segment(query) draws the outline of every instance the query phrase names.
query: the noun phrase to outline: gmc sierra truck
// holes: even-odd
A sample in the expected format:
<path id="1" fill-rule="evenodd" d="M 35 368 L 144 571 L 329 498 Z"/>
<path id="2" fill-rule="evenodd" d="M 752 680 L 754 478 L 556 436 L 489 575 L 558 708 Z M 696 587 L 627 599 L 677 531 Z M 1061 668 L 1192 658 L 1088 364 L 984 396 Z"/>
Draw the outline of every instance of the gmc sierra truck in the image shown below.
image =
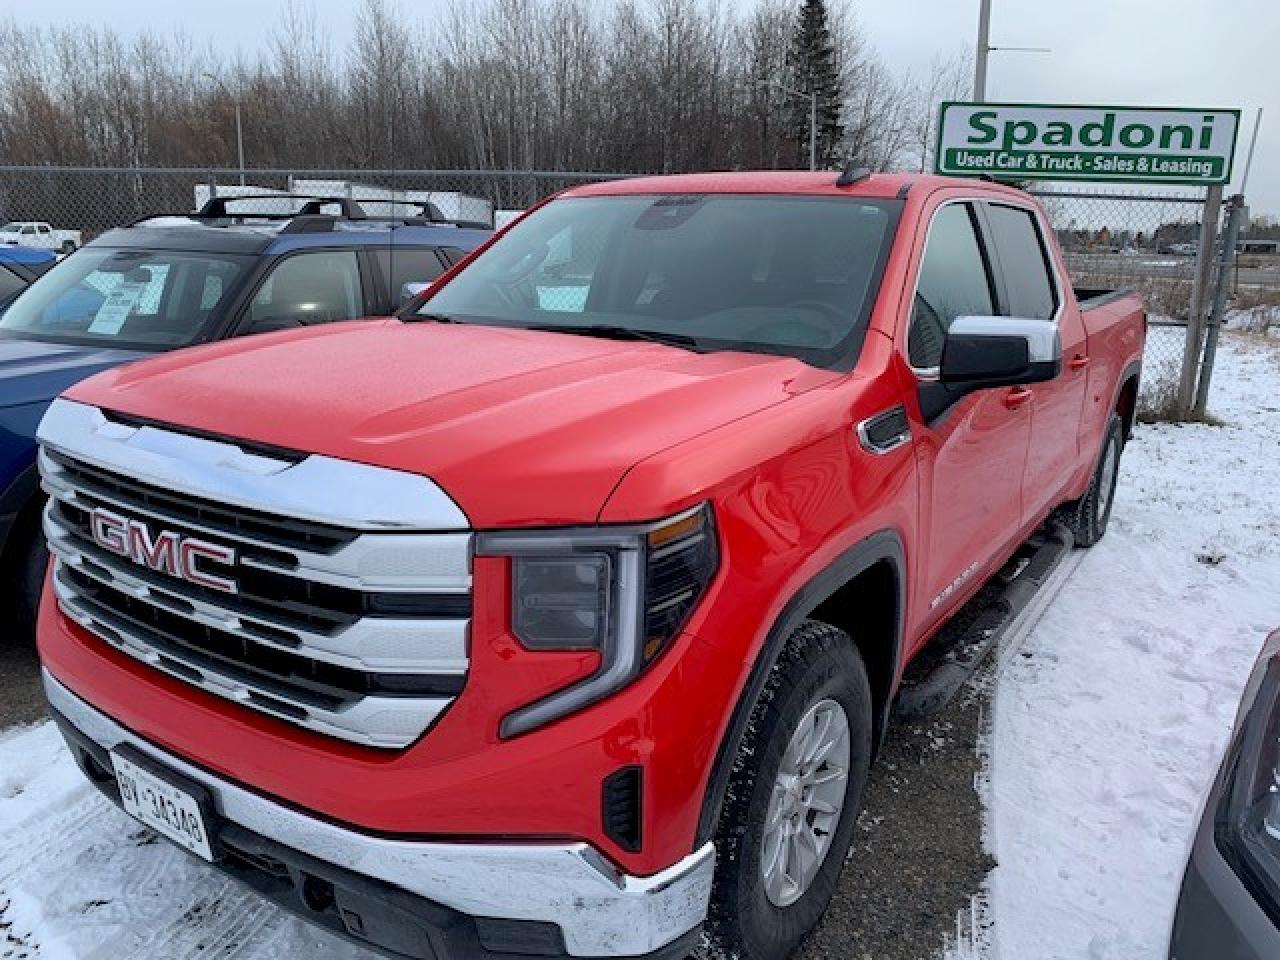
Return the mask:
<path id="1" fill-rule="evenodd" d="M 357 941 L 399 957 L 677 957 L 707 947 L 754 959 L 787 956 L 824 913 L 845 862 L 867 775 L 912 663 L 981 586 L 1043 565 L 1011 562 L 1032 537 L 1089 546 L 1105 533 L 1122 449 L 1133 423 L 1146 321 L 1141 301 L 1121 292 L 1078 301 L 1044 214 L 1029 195 L 995 183 L 850 172 L 678 175 L 576 187 L 539 206 L 437 281 L 396 318 L 277 333 L 194 348 L 96 375 L 55 401 L 39 428 L 50 564 L 38 630 L 48 702 L 83 773 L 130 815 L 274 901 Z"/>

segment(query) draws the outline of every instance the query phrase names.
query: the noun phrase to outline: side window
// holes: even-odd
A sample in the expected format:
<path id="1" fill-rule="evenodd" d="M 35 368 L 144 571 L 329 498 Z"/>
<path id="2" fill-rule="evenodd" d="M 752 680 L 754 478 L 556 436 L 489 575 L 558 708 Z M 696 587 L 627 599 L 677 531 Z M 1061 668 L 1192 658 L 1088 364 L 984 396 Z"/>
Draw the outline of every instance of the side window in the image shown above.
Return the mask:
<path id="1" fill-rule="evenodd" d="M 988 204 L 987 214 L 1008 297 L 1005 313 L 1009 316 L 1049 320 L 1056 312 L 1057 302 L 1044 245 L 1034 215 L 1027 209 L 997 204 Z"/>
<path id="2" fill-rule="evenodd" d="M 951 203 L 940 208 L 934 215 L 919 273 L 908 336 L 908 354 L 912 366 L 918 369 L 936 368 L 940 364 L 945 334 L 956 317 L 970 315 L 989 316 L 995 313 L 988 272 L 979 242 L 973 211 L 968 203 Z"/>
<path id="3" fill-rule="evenodd" d="M 32 226 L 25 226 L 21 228 L 21 233 L 24 235 L 35 235 L 37 230 Z"/>
<path id="4" fill-rule="evenodd" d="M 282 260 L 271 272 L 253 299 L 248 312 L 248 326 L 256 331 L 281 329 L 353 319 L 364 314 L 362 290 L 357 256 L 354 251 L 318 251 L 294 255 Z"/>
<path id="5" fill-rule="evenodd" d="M 428 283 L 439 277 L 445 270 L 434 247 L 377 247 L 374 252 L 384 277 L 388 278 L 388 289 L 393 305 L 398 305 L 403 287 L 407 283 Z"/>
<path id="6" fill-rule="evenodd" d="M 6 268 L 0 266 L 0 304 L 4 304 L 25 288 L 26 282 Z"/>
<path id="7" fill-rule="evenodd" d="M 37 230 L 39 234 L 44 235 L 48 235 L 52 233 L 51 228 L 47 225 L 37 225 Z"/>

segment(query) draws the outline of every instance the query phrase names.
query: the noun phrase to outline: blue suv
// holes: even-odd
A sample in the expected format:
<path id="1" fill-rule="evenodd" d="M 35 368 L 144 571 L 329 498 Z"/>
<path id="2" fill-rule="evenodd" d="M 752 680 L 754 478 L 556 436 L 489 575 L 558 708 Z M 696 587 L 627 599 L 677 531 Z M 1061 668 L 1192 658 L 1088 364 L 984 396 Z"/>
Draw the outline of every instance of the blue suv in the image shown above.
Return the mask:
<path id="1" fill-rule="evenodd" d="M 107 232 L 55 266 L 0 310 L 0 573 L 6 609 L 18 610 L 24 636 L 33 622 L 47 558 L 40 530 L 41 497 L 36 467 L 35 430 L 50 401 L 73 383 L 105 369 L 158 352 L 249 334 L 394 313 L 404 301 L 492 236 L 486 225 L 443 221 L 435 207 L 423 207 L 421 216 L 394 219 L 367 216 L 359 205 L 344 198 L 214 197 L 198 213 L 151 218 Z M 283 202 L 297 208 L 284 213 L 246 212 L 243 208 Z"/>

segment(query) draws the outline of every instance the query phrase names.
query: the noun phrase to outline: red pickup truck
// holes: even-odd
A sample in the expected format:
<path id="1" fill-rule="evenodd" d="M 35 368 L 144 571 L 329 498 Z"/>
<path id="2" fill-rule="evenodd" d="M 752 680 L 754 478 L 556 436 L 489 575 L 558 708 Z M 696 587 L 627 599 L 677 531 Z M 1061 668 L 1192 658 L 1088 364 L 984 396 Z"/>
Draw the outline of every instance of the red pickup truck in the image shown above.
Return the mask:
<path id="1" fill-rule="evenodd" d="M 1028 195 L 990 182 L 854 173 L 691 174 L 577 187 L 541 205 L 435 285 L 409 315 L 219 343 L 113 370 L 70 388 L 39 428 L 51 564 L 38 627 L 47 696 L 74 756 L 92 783 L 156 831 L 316 923 L 398 957 L 679 957 L 705 941 L 751 958 L 785 957 L 820 918 L 843 868 L 869 767 L 885 733 L 906 667 L 955 612 L 1050 518 L 1086 547 L 1105 532 L 1120 455 L 1133 421 L 1146 318 L 1137 298 L 1113 293 L 1079 304 L 1044 214 Z"/>

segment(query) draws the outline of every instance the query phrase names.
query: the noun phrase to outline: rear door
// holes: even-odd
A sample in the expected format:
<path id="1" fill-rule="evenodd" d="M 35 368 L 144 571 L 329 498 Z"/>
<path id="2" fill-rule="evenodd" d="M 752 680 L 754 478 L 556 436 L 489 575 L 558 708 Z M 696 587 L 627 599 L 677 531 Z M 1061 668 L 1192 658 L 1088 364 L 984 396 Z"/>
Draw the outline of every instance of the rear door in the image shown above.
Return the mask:
<path id="1" fill-rule="evenodd" d="M 937 411 L 929 400 L 939 392 L 938 371 L 946 331 L 957 316 L 996 314 L 998 302 L 993 265 L 983 239 L 978 202 L 953 198 L 926 212 L 928 231 L 910 305 L 904 346 L 914 383 L 907 404 L 920 475 L 921 532 L 928 538 L 917 556 L 918 580 L 916 633 L 939 622 L 984 578 L 980 573 L 1012 543 L 1021 528 L 1021 484 L 1030 435 L 1030 415 L 1016 390 L 1005 388 L 977 391 Z"/>
<path id="2" fill-rule="evenodd" d="M 1078 433 L 1087 384 L 1088 346 L 1080 315 L 1070 302 L 1050 255 L 1045 226 L 1036 209 L 1011 202 L 989 201 L 984 210 L 991 249 L 1002 281 L 1000 313 L 1007 316 L 1050 320 L 1058 324 L 1062 344 L 1063 370 L 1055 380 L 1029 386 L 1031 434 L 1022 492 L 1024 524 L 1039 520 L 1058 502 L 1079 466 Z"/>

